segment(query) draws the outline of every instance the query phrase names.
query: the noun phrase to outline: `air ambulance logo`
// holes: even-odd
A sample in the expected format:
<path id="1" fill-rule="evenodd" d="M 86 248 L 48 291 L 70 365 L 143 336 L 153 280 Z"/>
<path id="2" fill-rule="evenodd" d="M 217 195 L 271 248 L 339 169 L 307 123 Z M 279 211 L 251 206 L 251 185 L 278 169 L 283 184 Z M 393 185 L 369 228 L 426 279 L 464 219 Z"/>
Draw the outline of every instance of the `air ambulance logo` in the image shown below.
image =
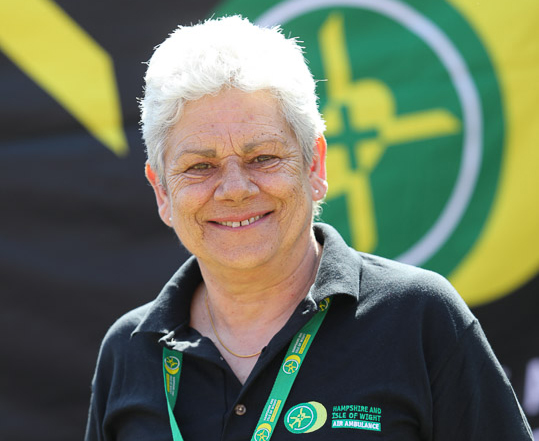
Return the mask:
<path id="1" fill-rule="evenodd" d="M 326 298 L 319 302 L 318 306 L 320 311 L 324 311 L 328 308 L 330 304 L 330 299 L 328 298 Z"/>
<path id="2" fill-rule="evenodd" d="M 289 375 L 295 373 L 299 368 L 301 361 L 300 357 L 296 355 L 289 355 L 285 360 L 282 366 L 282 369 L 284 373 Z"/>
<path id="3" fill-rule="evenodd" d="M 180 368 L 180 362 L 178 358 L 174 356 L 169 356 L 165 358 L 164 363 L 165 370 L 171 375 L 176 375 L 178 372 Z"/>
<path id="4" fill-rule="evenodd" d="M 350 244 L 357 249 L 429 268 L 448 276 L 469 252 L 479 236 L 491 208 L 499 177 L 505 127 L 497 78 L 488 53 L 467 21 L 448 2 L 412 2 L 408 0 L 297 0 L 250 2 L 246 0 L 231 0 L 222 3 L 216 14 L 242 13 L 263 26 L 281 25 L 286 35 L 299 36 L 305 47 L 305 55 L 315 78 L 329 80 L 317 83 L 321 111 L 326 121 L 328 148 L 327 164 L 329 191 L 322 219 L 335 226 Z"/>
<path id="5" fill-rule="evenodd" d="M 254 436 L 254 440 L 257 441 L 265 441 L 269 440 L 272 429 L 270 424 L 264 423 L 258 426 L 255 432 Z"/>
<path id="6" fill-rule="evenodd" d="M 293 433 L 309 433 L 319 429 L 324 425 L 327 419 L 327 412 L 324 406 L 320 403 L 313 401 L 306 403 L 302 403 L 292 407 L 286 414 L 284 418 L 284 423 L 287 430 Z"/>

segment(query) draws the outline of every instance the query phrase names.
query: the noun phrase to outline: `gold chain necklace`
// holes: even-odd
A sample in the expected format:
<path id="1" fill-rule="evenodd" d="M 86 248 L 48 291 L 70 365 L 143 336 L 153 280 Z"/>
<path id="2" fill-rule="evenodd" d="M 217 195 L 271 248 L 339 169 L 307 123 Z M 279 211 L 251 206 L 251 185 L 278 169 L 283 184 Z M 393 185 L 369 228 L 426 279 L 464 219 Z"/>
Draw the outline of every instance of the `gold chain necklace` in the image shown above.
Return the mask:
<path id="1" fill-rule="evenodd" d="M 223 342 L 220 337 L 214 324 L 213 318 L 209 307 L 207 290 L 205 290 L 205 303 L 206 307 L 210 320 L 211 325 L 215 335 L 219 342 L 227 352 L 239 358 L 251 358 L 260 355 L 262 350 L 259 351 L 255 353 L 247 355 L 244 355 L 238 354 L 229 349 Z"/>

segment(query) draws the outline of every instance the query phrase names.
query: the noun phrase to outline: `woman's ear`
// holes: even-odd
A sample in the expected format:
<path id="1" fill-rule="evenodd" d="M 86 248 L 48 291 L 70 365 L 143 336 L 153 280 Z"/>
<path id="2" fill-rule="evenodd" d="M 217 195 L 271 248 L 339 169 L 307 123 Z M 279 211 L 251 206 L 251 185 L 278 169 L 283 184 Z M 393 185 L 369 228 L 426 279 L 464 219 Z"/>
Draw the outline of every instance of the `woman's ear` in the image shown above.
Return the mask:
<path id="1" fill-rule="evenodd" d="M 327 195 L 328 186 L 326 172 L 326 160 L 327 146 L 325 138 L 321 133 L 316 141 L 313 157 L 311 165 L 309 178 L 311 184 L 313 200 L 317 201 L 322 199 Z"/>
<path id="2" fill-rule="evenodd" d="M 148 162 L 146 162 L 145 167 L 145 173 L 146 177 L 150 183 L 154 191 L 158 208 L 158 212 L 163 222 L 168 226 L 172 226 L 171 215 L 171 210 L 170 201 L 167 192 L 165 188 L 161 183 L 159 178 Z"/>

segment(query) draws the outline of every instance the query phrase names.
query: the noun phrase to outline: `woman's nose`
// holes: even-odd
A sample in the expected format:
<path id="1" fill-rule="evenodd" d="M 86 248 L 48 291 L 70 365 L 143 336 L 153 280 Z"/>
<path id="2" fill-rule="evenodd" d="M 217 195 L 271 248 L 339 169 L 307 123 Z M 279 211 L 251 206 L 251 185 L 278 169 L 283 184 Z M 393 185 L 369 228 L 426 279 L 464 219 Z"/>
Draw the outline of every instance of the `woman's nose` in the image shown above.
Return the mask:
<path id="1" fill-rule="evenodd" d="M 239 158 L 231 158 L 222 165 L 220 181 L 215 191 L 215 198 L 218 200 L 228 200 L 238 202 L 240 202 L 259 193 L 259 188 L 252 180 L 252 178 L 245 166 Z"/>

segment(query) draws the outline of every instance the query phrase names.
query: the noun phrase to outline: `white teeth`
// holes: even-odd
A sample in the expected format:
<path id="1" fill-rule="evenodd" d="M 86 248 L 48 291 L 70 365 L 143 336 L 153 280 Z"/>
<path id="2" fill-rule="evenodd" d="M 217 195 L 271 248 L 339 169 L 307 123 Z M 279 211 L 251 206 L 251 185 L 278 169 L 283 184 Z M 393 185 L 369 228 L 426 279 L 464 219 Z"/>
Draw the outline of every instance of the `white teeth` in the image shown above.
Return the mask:
<path id="1" fill-rule="evenodd" d="M 225 226 L 235 228 L 242 226 L 246 226 L 260 219 L 261 216 L 257 216 L 238 222 L 233 222 L 229 221 L 223 222 L 219 222 L 219 224 Z"/>

